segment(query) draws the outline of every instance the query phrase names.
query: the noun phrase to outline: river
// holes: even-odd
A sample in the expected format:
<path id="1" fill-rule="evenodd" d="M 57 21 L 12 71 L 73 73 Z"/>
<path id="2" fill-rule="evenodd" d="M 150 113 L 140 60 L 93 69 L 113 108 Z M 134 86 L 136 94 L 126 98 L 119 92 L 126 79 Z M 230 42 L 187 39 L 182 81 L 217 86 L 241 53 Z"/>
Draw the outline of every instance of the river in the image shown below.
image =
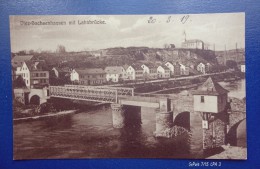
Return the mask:
<path id="1" fill-rule="evenodd" d="M 155 112 L 153 109 L 143 108 L 141 110 L 141 124 L 128 126 L 121 129 L 114 129 L 112 126 L 112 115 L 110 105 L 104 105 L 96 109 L 75 114 L 66 118 L 51 120 L 34 121 L 14 124 L 14 159 L 53 159 L 76 158 L 161 158 L 204 158 L 205 156 L 202 151 L 201 138 L 199 133 L 193 133 L 190 140 L 187 135 L 176 139 L 159 139 L 154 137 L 153 133 L 155 130 Z M 245 80 L 241 80 L 231 83 L 220 82 L 221 85 L 230 91 L 229 96 L 236 97 L 241 99 L 245 97 Z"/>

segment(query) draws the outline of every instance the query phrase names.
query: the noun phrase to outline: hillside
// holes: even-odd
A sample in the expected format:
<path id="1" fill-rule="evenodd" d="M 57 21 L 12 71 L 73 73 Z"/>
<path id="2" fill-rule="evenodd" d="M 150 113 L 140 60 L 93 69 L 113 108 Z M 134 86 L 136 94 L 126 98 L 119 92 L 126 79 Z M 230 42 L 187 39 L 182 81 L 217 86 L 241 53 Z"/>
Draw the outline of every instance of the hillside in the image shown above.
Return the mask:
<path id="1" fill-rule="evenodd" d="M 168 48 L 166 49 L 162 48 L 158 48 L 136 47 L 129 47 L 127 48 L 119 47 L 117 48 L 110 48 L 102 50 L 100 57 L 105 58 L 116 60 L 119 62 L 120 58 L 122 58 L 127 57 L 128 59 L 124 61 L 127 62 L 130 60 L 133 62 L 139 61 L 158 62 L 164 62 L 169 61 L 180 62 L 186 64 L 192 63 L 195 64 L 200 63 L 198 62 L 217 64 L 216 56 L 215 55 L 213 51 L 207 50 L 186 49 L 176 48 Z"/>
<path id="2" fill-rule="evenodd" d="M 216 51 L 216 55 L 218 62 L 218 63 L 223 64 L 224 60 L 224 59 L 229 60 L 233 60 L 237 62 L 245 61 L 245 50 L 243 49 L 232 49 L 234 50 L 220 51 Z"/>
<path id="3" fill-rule="evenodd" d="M 159 48 L 137 47 L 129 47 L 125 48 L 121 47 L 116 47 L 114 48 L 110 48 L 93 51 L 74 52 L 56 53 L 38 53 L 34 55 L 36 59 L 45 60 L 47 64 L 50 68 L 54 66 L 67 67 L 75 68 L 84 67 L 99 67 L 103 68 L 106 66 L 123 65 L 127 64 L 127 65 L 138 62 L 148 62 L 161 64 L 167 62 L 167 61 L 178 62 L 190 67 L 194 67 L 201 62 L 205 64 L 205 63 L 209 63 L 213 65 L 223 64 L 225 53 L 224 51 L 219 51 L 215 52 L 210 50 L 188 49 L 176 48 Z M 226 58 L 233 60 L 244 60 L 244 50 L 240 50 L 238 51 L 234 50 L 226 51 Z M 196 72 L 193 73 L 196 74 Z"/>

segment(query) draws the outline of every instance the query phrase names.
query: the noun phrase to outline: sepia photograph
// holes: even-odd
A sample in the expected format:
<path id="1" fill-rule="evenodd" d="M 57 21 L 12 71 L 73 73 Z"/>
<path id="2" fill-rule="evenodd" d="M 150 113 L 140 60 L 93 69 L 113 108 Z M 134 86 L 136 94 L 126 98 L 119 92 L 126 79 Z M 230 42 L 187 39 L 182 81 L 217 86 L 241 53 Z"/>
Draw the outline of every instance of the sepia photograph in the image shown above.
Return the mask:
<path id="1" fill-rule="evenodd" d="M 174 159 L 214 159 L 247 160 L 246 102 L 245 27 L 245 13 L 213 13 L 209 14 L 117 15 L 13 15 L 9 17 L 10 22 L 13 122 L 13 160 L 42 159 L 139 158 Z M 221 162 L 215 165 L 221 166 Z"/>

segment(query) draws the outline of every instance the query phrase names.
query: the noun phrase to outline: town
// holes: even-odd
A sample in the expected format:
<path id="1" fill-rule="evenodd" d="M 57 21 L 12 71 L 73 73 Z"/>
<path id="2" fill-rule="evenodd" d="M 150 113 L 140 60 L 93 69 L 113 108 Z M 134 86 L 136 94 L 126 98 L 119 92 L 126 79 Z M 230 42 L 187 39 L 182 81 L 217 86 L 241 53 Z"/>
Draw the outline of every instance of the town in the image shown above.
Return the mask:
<path id="1" fill-rule="evenodd" d="M 21 51 L 17 53 L 12 53 L 13 106 L 14 122 L 26 121 L 36 119 L 50 119 L 76 112 L 72 109 L 80 109 L 87 112 L 95 107 L 94 112 L 104 105 L 110 105 L 112 113 L 112 124 L 113 128 L 123 129 L 131 123 L 131 128 L 141 123 L 143 117 L 141 117 L 142 107 L 155 109 L 156 118 L 154 136 L 158 138 L 178 138 L 182 135 L 188 135 L 184 144 L 188 143 L 190 132 L 203 134 L 202 143 L 204 151 L 215 152 L 219 148 L 228 143 L 233 145 L 246 146 L 244 134 L 239 138 L 230 134 L 237 124 L 245 124 L 245 97 L 241 100 L 228 97 L 228 91 L 215 81 L 224 81 L 230 83 L 245 78 L 245 49 L 237 49 L 221 51 L 210 50 L 209 45 L 198 39 L 187 40 L 185 36 L 181 48 L 176 48 L 174 44 L 165 44 L 163 48 L 133 47 L 121 47 L 79 52 L 67 52 L 65 46 L 59 45 L 56 52 L 40 51 Z M 181 91 L 187 89 L 195 89 L 191 93 L 171 95 L 171 92 L 177 90 Z M 231 158 L 245 158 L 244 148 L 241 157 L 235 155 Z M 87 109 L 80 107 L 80 105 L 87 105 Z M 202 124 L 202 128 L 197 126 L 198 122 Z"/>
<path id="2" fill-rule="evenodd" d="M 193 77 L 197 76 L 230 71 L 245 73 L 245 64 L 244 49 L 237 49 L 226 51 L 217 51 L 209 50 L 206 44 L 200 40 L 186 40 L 186 37 L 181 48 L 175 48 L 175 44 L 166 45 L 162 48 L 157 49 L 145 47 L 112 48 L 94 51 L 74 52 L 66 52 L 66 48 L 62 45 L 58 46 L 56 53 L 43 52 L 39 53 L 32 50 L 28 52 L 24 51 L 12 54 L 12 78 L 14 88 L 18 88 L 24 85 L 27 89 L 48 87 L 50 85 L 63 85 L 67 84 L 80 85 L 89 85 L 93 86 L 102 85 L 114 85 L 127 86 L 127 84 L 142 82 L 152 82 L 158 80 L 177 79 L 181 77 Z"/>

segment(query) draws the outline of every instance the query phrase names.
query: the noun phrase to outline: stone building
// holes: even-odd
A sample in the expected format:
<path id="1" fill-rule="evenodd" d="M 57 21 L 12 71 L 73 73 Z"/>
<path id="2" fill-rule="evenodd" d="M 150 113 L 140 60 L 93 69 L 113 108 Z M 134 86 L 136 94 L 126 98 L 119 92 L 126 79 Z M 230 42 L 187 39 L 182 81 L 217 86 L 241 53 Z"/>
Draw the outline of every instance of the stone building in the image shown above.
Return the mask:
<path id="1" fill-rule="evenodd" d="M 100 68 L 90 68 L 88 69 L 80 69 L 76 70 L 79 76 L 79 84 L 82 85 L 100 85 L 106 83 L 106 74 L 104 70 Z"/>
<path id="2" fill-rule="evenodd" d="M 157 70 L 158 78 L 170 78 L 170 70 L 167 66 L 163 65 L 159 65 L 161 66 L 158 66 Z"/>
<path id="3" fill-rule="evenodd" d="M 226 135 L 228 120 L 227 107 L 228 109 L 228 93 L 229 91 L 225 89 L 216 82 L 210 77 L 209 77 L 204 84 L 199 87 L 198 90 L 194 91 L 193 94 L 194 112 L 199 112 L 202 118 L 203 138 L 203 148 L 206 149 L 210 148 L 219 147 L 226 143 Z"/>
<path id="4" fill-rule="evenodd" d="M 124 66 L 109 66 L 104 69 L 104 70 L 106 73 L 106 79 L 107 81 L 118 82 L 121 80 L 127 79 L 126 78 L 126 72 L 124 68 L 122 67 Z"/>
<path id="5" fill-rule="evenodd" d="M 197 39 L 194 39 L 190 40 L 186 40 L 183 42 L 181 46 L 183 47 L 181 48 L 195 49 L 199 49 L 204 50 L 204 42 L 201 40 Z"/>
<path id="6" fill-rule="evenodd" d="M 21 67 L 17 67 L 17 71 L 16 69 L 15 74 L 17 76 L 21 76 L 23 79 L 27 87 L 32 87 L 32 88 L 37 85 L 48 85 L 49 83 L 49 72 L 46 67 L 46 65 L 44 61 L 25 61 L 27 62 L 23 62 Z"/>
<path id="7" fill-rule="evenodd" d="M 157 77 L 157 66 L 153 64 L 149 63 L 144 63 L 146 64 L 142 64 L 141 66 L 143 70 L 143 74 L 144 78 L 149 79 L 156 79 Z"/>
<path id="8" fill-rule="evenodd" d="M 138 80 L 143 79 L 143 70 L 140 64 L 133 64 L 127 68 L 126 71 L 128 79 L 129 80 Z"/>

